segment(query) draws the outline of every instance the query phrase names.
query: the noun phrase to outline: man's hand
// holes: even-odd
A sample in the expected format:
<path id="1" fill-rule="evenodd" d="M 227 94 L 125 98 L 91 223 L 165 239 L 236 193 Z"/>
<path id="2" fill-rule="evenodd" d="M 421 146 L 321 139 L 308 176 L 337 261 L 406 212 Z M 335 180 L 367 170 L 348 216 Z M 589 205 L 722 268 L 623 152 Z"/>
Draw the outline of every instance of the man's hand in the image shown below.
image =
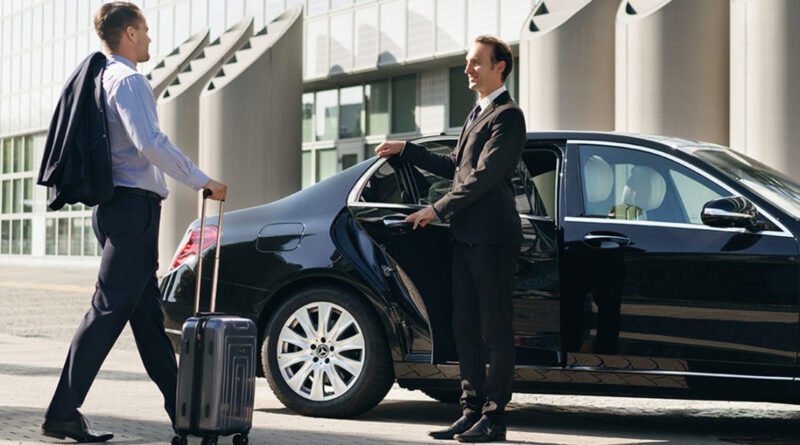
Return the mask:
<path id="1" fill-rule="evenodd" d="M 399 153 L 402 151 L 406 143 L 402 141 L 387 141 L 380 144 L 376 149 L 376 154 L 380 157 L 386 158 Z"/>
<path id="2" fill-rule="evenodd" d="M 226 200 L 227 192 L 227 186 L 212 179 L 208 179 L 210 180 L 203 186 L 203 189 L 210 190 L 211 194 L 210 198 L 215 200 L 222 201 Z"/>
<path id="3" fill-rule="evenodd" d="M 439 220 L 435 213 L 432 206 L 429 206 L 418 211 L 412 214 L 407 216 L 404 221 L 407 222 L 413 222 L 413 229 L 416 229 L 418 225 L 424 228 L 431 220 Z"/>

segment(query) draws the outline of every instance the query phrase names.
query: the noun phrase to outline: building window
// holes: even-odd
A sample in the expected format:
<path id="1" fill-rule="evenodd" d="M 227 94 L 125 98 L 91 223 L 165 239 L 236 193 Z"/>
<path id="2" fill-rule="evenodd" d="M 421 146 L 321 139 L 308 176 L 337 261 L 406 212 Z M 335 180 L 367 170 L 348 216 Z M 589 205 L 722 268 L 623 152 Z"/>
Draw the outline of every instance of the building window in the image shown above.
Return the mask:
<path id="1" fill-rule="evenodd" d="M 363 87 L 360 85 L 354 87 L 342 88 L 340 91 L 340 96 L 339 100 L 340 106 L 340 125 L 339 138 L 350 138 L 362 136 L 361 123 L 361 114 L 363 106 Z"/>
<path id="2" fill-rule="evenodd" d="M 450 67 L 449 74 L 449 127 L 451 128 L 464 126 L 463 125 L 476 102 L 476 93 L 469 89 L 467 77 L 464 73 L 463 66 Z"/>
<path id="3" fill-rule="evenodd" d="M 312 160 L 313 150 L 304 150 L 302 153 L 301 163 L 302 163 L 301 183 L 302 189 L 306 188 L 311 185 L 314 184 L 314 180 L 312 166 Z"/>
<path id="4" fill-rule="evenodd" d="M 317 91 L 315 100 L 316 108 L 316 140 L 333 140 L 336 138 L 338 125 L 338 90 Z"/>
<path id="5" fill-rule="evenodd" d="M 369 159 L 375 156 L 376 156 L 376 151 L 375 153 L 376 148 L 381 144 L 379 143 L 371 143 L 369 144 L 365 144 L 364 149 L 364 160 Z"/>
<path id="6" fill-rule="evenodd" d="M 345 170 L 357 164 L 358 162 L 358 155 L 356 154 L 346 154 L 342 155 L 342 170 Z"/>
<path id="7" fill-rule="evenodd" d="M 514 58 L 513 66 L 512 70 L 506 78 L 505 85 L 511 97 L 516 101 L 518 100 L 519 84 L 519 58 Z"/>
<path id="8" fill-rule="evenodd" d="M 0 140 L 0 167 L 0 217 L 2 221 L 0 225 L 0 254 L 31 254 L 32 237 L 31 220 L 33 209 L 33 181 L 34 157 L 33 136 L 29 135 Z"/>
<path id="9" fill-rule="evenodd" d="M 380 80 L 369 83 L 365 86 L 366 118 L 366 131 L 368 135 L 384 135 L 389 133 L 389 84 L 388 80 Z"/>
<path id="10" fill-rule="evenodd" d="M 305 93 L 302 97 L 302 142 L 308 142 L 312 141 L 312 137 L 314 105 L 314 93 Z"/>
<path id="11" fill-rule="evenodd" d="M 416 118 L 417 88 L 417 74 L 409 75 L 392 78 L 392 96 L 391 107 L 392 111 L 391 120 L 391 133 L 404 133 L 416 131 Z"/>
<path id="12" fill-rule="evenodd" d="M 330 149 L 316 150 L 316 182 L 321 181 L 337 173 L 338 159 L 337 152 L 335 148 Z"/>

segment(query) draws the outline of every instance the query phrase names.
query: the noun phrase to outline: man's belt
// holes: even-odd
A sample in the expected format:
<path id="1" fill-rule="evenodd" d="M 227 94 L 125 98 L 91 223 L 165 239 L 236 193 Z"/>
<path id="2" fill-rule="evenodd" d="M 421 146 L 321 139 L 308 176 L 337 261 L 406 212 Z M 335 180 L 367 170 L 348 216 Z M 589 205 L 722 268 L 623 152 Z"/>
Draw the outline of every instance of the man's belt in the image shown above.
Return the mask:
<path id="1" fill-rule="evenodd" d="M 123 192 L 122 193 L 139 195 L 154 199 L 160 201 L 163 199 L 160 195 L 154 192 L 138 188 L 119 186 L 115 186 L 115 193 Z"/>

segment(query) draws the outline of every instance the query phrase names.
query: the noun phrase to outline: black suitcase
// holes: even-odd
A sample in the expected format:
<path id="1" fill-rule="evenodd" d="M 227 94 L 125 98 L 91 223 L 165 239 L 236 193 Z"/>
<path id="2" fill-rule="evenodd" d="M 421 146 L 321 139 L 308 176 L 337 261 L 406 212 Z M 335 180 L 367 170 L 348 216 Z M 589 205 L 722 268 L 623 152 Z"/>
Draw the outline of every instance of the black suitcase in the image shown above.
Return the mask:
<path id="1" fill-rule="evenodd" d="M 216 445 L 219 436 L 235 435 L 232 442 L 236 445 L 246 445 L 251 427 L 254 403 L 257 333 L 257 328 L 252 320 L 244 318 L 215 313 L 216 293 L 219 264 L 219 246 L 222 230 L 223 202 L 220 202 L 219 224 L 215 249 L 210 313 L 199 313 L 199 301 L 202 270 L 202 254 L 198 254 L 197 274 L 195 296 L 195 316 L 188 319 L 182 327 L 177 392 L 176 421 L 175 427 L 177 434 L 172 441 L 172 445 L 187 445 L 187 435 L 201 436 L 203 445 Z M 203 240 L 208 192 L 204 190 L 199 239 Z"/>

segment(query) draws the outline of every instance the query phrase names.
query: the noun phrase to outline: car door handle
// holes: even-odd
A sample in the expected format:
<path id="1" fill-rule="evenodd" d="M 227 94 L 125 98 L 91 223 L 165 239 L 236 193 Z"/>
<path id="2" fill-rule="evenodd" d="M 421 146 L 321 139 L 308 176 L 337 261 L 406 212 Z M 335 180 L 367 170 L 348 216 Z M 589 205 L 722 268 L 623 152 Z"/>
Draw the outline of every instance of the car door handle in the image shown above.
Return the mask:
<path id="1" fill-rule="evenodd" d="M 606 249 L 611 249 L 629 246 L 631 242 L 629 238 L 623 235 L 589 233 L 584 236 L 584 242 L 591 247 Z"/>
<path id="2" fill-rule="evenodd" d="M 382 219 L 385 228 L 405 228 L 410 227 L 413 223 L 407 222 L 403 219 L 400 219 L 396 217 L 387 217 Z"/>

